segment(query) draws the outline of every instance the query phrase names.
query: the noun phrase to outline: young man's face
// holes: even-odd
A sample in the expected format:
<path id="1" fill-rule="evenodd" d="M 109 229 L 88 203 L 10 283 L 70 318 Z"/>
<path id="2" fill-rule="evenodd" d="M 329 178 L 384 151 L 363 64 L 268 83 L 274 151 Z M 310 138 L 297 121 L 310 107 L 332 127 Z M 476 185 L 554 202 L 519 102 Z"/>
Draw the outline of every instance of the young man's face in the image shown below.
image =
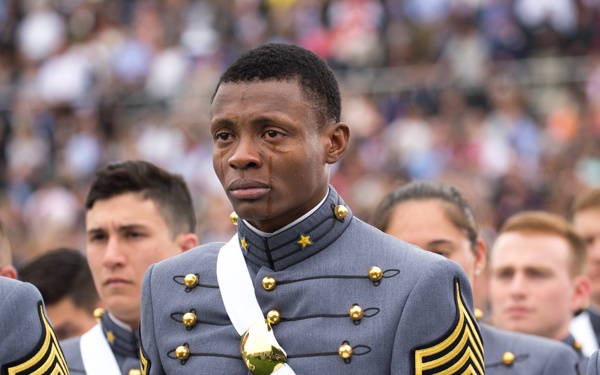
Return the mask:
<path id="1" fill-rule="evenodd" d="M 567 337 L 569 323 L 574 312 L 580 305 L 582 297 L 576 286 L 575 278 L 570 274 L 571 254 L 569 244 L 563 237 L 553 234 L 521 232 L 507 232 L 498 236 L 491 252 L 491 274 L 490 293 L 494 324 L 502 329 L 538 335 L 557 340 L 561 340 Z"/>
<path id="2" fill-rule="evenodd" d="M 46 312 L 59 340 L 64 340 L 71 337 L 81 336 L 83 334 L 93 327 L 97 323 L 95 317 L 85 308 L 76 306 L 73 300 L 70 296 L 66 296 L 54 304 L 46 304 Z"/>
<path id="3" fill-rule="evenodd" d="M 249 83 L 228 83 L 220 85 L 212 105 L 211 133 L 213 137 L 213 162 L 215 171 L 235 210 L 241 218 L 248 220 L 255 227 L 266 232 L 272 232 L 286 225 L 316 206 L 326 196 L 328 185 L 327 149 L 328 145 L 327 129 L 321 129 L 316 112 L 302 95 L 299 84 L 295 81 L 261 81 Z"/>
<path id="4" fill-rule="evenodd" d="M 586 272 L 591 281 L 591 297 L 593 302 L 600 307 L 600 208 L 591 208 L 576 213 L 573 218 L 573 225 L 576 232 L 582 237 L 586 244 L 587 252 L 587 257 Z"/>
<path id="5" fill-rule="evenodd" d="M 181 236 L 174 237 L 165 221 L 153 201 L 132 193 L 127 193 L 107 199 L 96 201 L 86 214 L 86 245 L 88 262 L 93 276 L 95 285 L 104 307 L 117 318 L 135 328 L 139 325 L 141 292 L 144 275 L 150 265 L 184 251 L 178 242 Z"/>

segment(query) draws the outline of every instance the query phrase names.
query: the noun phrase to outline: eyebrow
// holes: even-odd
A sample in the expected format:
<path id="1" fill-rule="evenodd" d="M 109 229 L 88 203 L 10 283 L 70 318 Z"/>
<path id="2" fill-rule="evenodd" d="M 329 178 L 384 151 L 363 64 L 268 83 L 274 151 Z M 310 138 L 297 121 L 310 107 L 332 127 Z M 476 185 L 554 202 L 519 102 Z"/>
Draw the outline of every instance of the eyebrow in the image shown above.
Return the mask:
<path id="1" fill-rule="evenodd" d="M 442 245 L 449 244 L 453 244 L 450 240 L 442 239 L 437 239 L 439 240 L 434 240 L 427 243 L 428 246 Z"/>
<path id="2" fill-rule="evenodd" d="M 117 227 L 117 231 L 120 232 L 139 229 L 145 229 L 146 227 L 145 225 L 141 224 L 130 224 L 126 225 L 122 225 Z M 87 231 L 87 235 L 91 235 L 104 233 L 108 232 L 105 229 L 101 228 L 93 228 Z"/>
<path id="3" fill-rule="evenodd" d="M 525 272 L 532 271 L 553 272 L 553 271 L 550 267 L 531 265 L 533 266 L 526 266 L 522 268 Z M 511 271 L 517 269 L 512 265 L 508 265 L 504 266 L 495 268 L 493 266 L 492 269 L 494 272 L 502 271 L 511 270 Z"/>

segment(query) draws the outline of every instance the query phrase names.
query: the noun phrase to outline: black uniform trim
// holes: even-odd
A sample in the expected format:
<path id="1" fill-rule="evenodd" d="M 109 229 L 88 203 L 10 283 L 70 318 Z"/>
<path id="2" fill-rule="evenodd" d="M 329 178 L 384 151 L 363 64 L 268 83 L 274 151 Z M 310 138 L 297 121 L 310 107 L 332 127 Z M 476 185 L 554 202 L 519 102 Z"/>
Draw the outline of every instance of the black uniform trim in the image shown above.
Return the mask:
<path id="1" fill-rule="evenodd" d="M 38 312 L 42 330 L 41 336 L 38 342 L 32 351 L 24 357 L 18 360 L 2 365 L 1 372 L 2 375 L 48 375 L 52 374 L 59 375 L 68 375 L 69 373 L 67 365 L 55 334 L 45 315 L 42 302 L 38 301 Z"/>
<path id="2" fill-rule="evenodd" d="M 368 275 L 317 275 L 319 276 L 314 276 L 296 279 L 286 280 L 277 280 L 277 284 L 278 286 L 300 282 L 323 279 L 363 279 L 370 280 Z M 399 275 L 400 271 L 397 269 L 390 269 L 383 272 L 383 278 L 390 278 Z"/>
<path id="3" fill-rule="evenodd" d="M 419 348 L 413 349 L 414 375 L 453 374 L 468 374 L 475 375 L 484 374 L 483 344 L 480 336 L 479 329 L 465 304 L 461 294 L 459 281 L 455 278 L 455 294 L 456 316 L 453 326 L 441 337 L 435 341 Z"/>

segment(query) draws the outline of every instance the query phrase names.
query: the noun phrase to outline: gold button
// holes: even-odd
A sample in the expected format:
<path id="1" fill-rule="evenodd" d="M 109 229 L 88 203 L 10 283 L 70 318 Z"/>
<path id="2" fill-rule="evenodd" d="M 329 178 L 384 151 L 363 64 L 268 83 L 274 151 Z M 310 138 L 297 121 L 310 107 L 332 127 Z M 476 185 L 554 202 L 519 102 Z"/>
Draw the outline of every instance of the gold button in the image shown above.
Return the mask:
<path id="1" fill-rule="evenodd" d="M 358 305 L 353 305 L 350 309 L 349 311 L 349 315 L 352 320 L 360 320 L 364 315 L 363 309 Z"/>
<path id="2" fill-rule="evenodd" d="M 184 283 L 186 287 L 191 289 L 197 286 L 199 282 L 199 277 L 194 274 L 189 274 L 184 277 Z"/>
<path id="3" fill-rule="evenodd" d="M 337 205 L 334 210 L 334 213 L 337 219 L 340 220 L 344 219 L 347 216 L 348 212 L 348 208 L 342 205 Z"/>
<path id="4" fill-rule="evenodd" d="M 104 311 L 104 309 L 99 307 L 100 308 L 96 308 L 93 312 L 93 316 L 97 319 L 99 320 L 100 319 L 103 317 L 105 309 Z"/>
<path id="5" fill-rule="evenodd" d="M 280 314 L 278 310 L 272 309 L 274 310 L 270 310 L 267 314 L 267 320 L 269 324 L 274 325 L 279 323 L 280 321 Z"/>
<path id="6" fill-rule="evenodd" d="M 188 327 L 192 327 L 196 325 L 197 321 L 197 315 L 191 312 L 187 312 L 189 313 L 184 314 L 182 320 L 183 324 Z"/>
<path id="7" fill-rule="evenodd" d="M 502 362 L 506 365 L 508 366 L 513 364 L 515 359 L 515 357 L 513 353 L 509 352 L 505 352 L 502 357 Z"/>
<path id="8" fill-rule="evenodd" d="M 484 315 L 483 311 L 478 308 L 475 308 L 474 311 L 474 315 L 476 320 L 479 321 L 484 317 Z"/>
<path id="9" fill-rule="evenodd" d="M 189 357 L 190 351 L 188 347 L 183 345 L 178 347 L 177 346 L 175 353 L 177 358 L 181 360 L 185 360 Z"/>
<path id="10" fill-rule="evenodd" d="M 273 290 L 276 286 L 276 282 L 274 278 L 270 276 L 265 276 L 262 281 L 262 285 L 265 290 L 269 291 Z"/>
<path id="11" fill-rule="evenodd" d="M 339 355 L 344 359 L 347 359 L 351 357 L 352 355 L 352 348 L 349 344 L 345 343 L 341 345 L 338 350 Z"/>
<path id="12" fill-rule="evenodd" d="M 577 340 L 575 340 L 572 345 L 575 350 L 580 351 L 581 351 L 582 347 L 583 346 L 581 342 Z"/>
<path id="13" fill-rule="evenodd" d="M 238 216 L 236 212 L 235 211 L 230 214 L 230 219 L 233 224 L 237 226 L 238 224 Z"/>
<path id="14" fill-rule="evenodd" d="M 128 373 L 128 375 L 142 375 L 141 370 L 137 369 L 131 369 Z"/>
<path id="15" fill-rule="evenodd" d="M 371 281 L 378 281 L 383 277 L 383 273 L 381 269 L 382 268 L 376 267 L 378 266 L 374 266 L 369 269 L 368 275 Z"/>

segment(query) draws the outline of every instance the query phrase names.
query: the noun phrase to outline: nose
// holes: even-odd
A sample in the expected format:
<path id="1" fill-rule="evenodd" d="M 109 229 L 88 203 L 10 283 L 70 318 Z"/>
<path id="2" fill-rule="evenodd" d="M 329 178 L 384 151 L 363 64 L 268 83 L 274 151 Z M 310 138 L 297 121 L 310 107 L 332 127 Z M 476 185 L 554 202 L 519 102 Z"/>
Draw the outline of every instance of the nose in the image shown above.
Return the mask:
<path id="1" fill-rule="evenodd" d="M 104 255 L 103 262 L 104 266 L 110 269 L 121 267 L 126 263 L 126 258 L 123 252 L 120 242 L 116 236 L 113 236 L 108 239 Z"/>
<path id="2" fill-rule="evenodd" d="M 261 160 L 260 153 L 258 148 L 259 142 L 255 142 L 250 136 L 240 136 L 237 141 L 234 151 L 228 161 L 230 167 L 234 169 L 239 169 L 243 170 L 249 168 L 261 166 Z"/>
<path id="3" fill-rule="evenodd" d="M 510 294 L 513 298 L 520 298 L 524 297 L 526 289 L 526 284 L 525 279 L 522 274 L 518 273 L 513 276 L 508 286 Z"/>

